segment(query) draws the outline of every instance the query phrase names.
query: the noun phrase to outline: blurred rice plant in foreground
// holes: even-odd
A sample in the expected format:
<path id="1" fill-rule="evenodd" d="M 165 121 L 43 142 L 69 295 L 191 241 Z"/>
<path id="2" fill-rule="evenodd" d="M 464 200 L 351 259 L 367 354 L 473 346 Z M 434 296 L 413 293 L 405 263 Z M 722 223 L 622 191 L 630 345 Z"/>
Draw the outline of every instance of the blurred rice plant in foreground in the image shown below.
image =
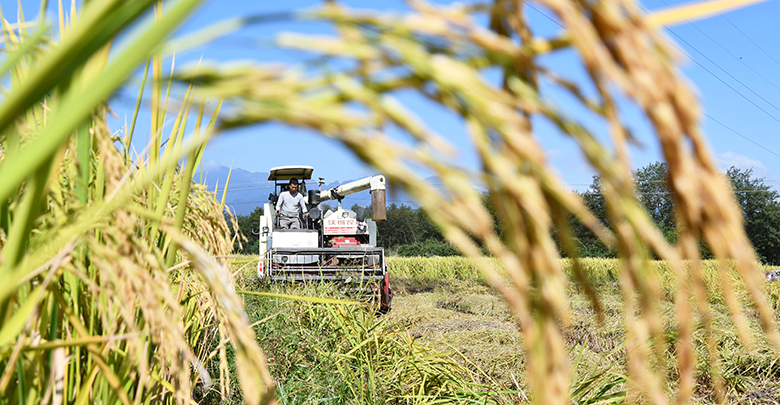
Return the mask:
<path id="1" fill-rule="evenodd" d="M 0 401 L 6 403 L 187 402 L 197 389 L 218 389 L 227 396 L 227 344 L 233 345 L 243 399 L 249 403 L 273 403 L 274 386 L 225 268 L 210 257 L 227 255 L 230 244 L 222 212 L 214 197 L 190 182 L 210 130 L 197 127 L 186 140 L 189 105 L 199 106 L 201 123 L 204 99 L 227 99 L 231 113 L 221 115 L 221 129 L 275 120 L 314 129 L 344 144 L 415 197 L 452 243 L 475 262 L 487 282 L 505 297 L 523 334 L 527 362 L 526 379 L 535 403 L 566 403 L 572 390 L 567 346 L 562 332 L 571 321 L 565 283 L 552 233 L 555 228 L 569 256 L 576 257 L 576 248 L 568 243 L 570 215 L 578 218 L 621 257 L 617 279 L 623 295 L 629 402 L 688 403 L 696 384 L 708 384 L 723 399 L 723 379 L 710 298 L 715 289 L 726 304 L 743 344 L 753 343 L 746 314 L 755 314 L 776 350 L 780 344 L 757 265 L 728 186 L 716 168 L 699 127 L 697 101 L 675 71 L 667 47 L 654 30 L 659 26 L 713 12 L 730 2 L 716 2 L 643 16 L 632 1 L 538 1 L 565 29 L 561 36 L 546 39 L 533 34 L 518 0 L 497 0 L 490 6 L 434 6 L 412 1 L 414 11 L 403 16 L 350 11 L 333 3 L 302 15 L 331 22 L 338 30 L 332 37 L 280 36 L 280 44 L 353 61 L 348 68 L 323 71 L 263 67 L 195 68 L 177 75 L 176 80 L 197 86 L 186 97 L 169 133 L 164 134 L 167 99 L 160 57 L 152 57 L 170 31 L 198 4 L 197 0 L 173 0 L 163 12 L 151 13 L 155 0 L 87 1 L 82 11 L 60 12 L 58 37 L 43 17 L 36 24 L 3 22 L 6 57 L 0 66 L 3 85 L 10 85 L 0 105 L 0 318 Z M 670 186 L 675 194 L 680 239 L 670 246 L 634 198 L 627 147 L 630 136 L 621 119 L 620 95 L 634 101 L 654 127 L 670 171 Z M 612 229 L 600 225 L 577 197 L 565 191 L 548 164 L 534 133 L 532 118 L 547 120 L 568 134 L 602 176 Z M 500 238 L 470 178 L 453 161 L 451 148 L 392 96 L 395 91 L 413 91 L 462 115 L 483 164 L 478 178 L 487 185 L 502 226 Z M 147 160 L 130 153 L 133 124 L 117 140 L 105 124 L 105 101 L 138 66 L 151 58 L 153 130 Z M 605 143 L 540 94 L 541 79 L 567 91 L 610 130 L 610 141 Z M 597 93 L 592 98 L 558 72 L 539 63 L 541 56 L 564 49 L 576 51 Z M 597 315 L 603 312 L 597 289 L 575 258 L 571 270 Z M 697 241 L 703 240 L 719 260 L 716 284 L 704 275 Z M 665 261 L 671 272 L 673 289 L 664 290 L 662 275 L 649 264 L 650 252 Z M 441 177 L 447 192 L 433 191 L 414 174 L 421 167 Z M 210 385 L 203 363 L 213 357 L 221 360 L 219 389 Z M 388 125 L 406 129 L 413 146 L 404 146 L 382 133 Z M 492 66 L 505 73 L 501 87 L 490 84 L 478 72 Z M 703 330 L 707 361 L 697 361 L 693 335 L 696 328 Z M 108 57 L 112 40 L 131 25 L 122 48 Z M 490 28 L 479 27 L 471 18 L 476 11 L 489 14 Z M 697 363 L 713 377 L 702 383 L 694 379 Z M 672 297 L 675 312 L 664 315 L 661 302 Z M 666 324 L 678 338 L 668 347 Z M 133 24 L 144 17 L 149 25 Z"/>
<path id="2" fill-rule="evenodd" d="M 337 32 L 329 36 L 281 34 L 278 44 L 351 63 L 288 69 L 268 66 L 201 67 L 179 72 L 178 80 L 197 83 L 197 97 L 226 99 L 231 113 L 220 116 L 222 129 L 275 120 L 309 128 L 340 142 L 414 197 L 453 245 L 475 262 L 489 284 L 506 298 L 522 331 L 527 358 L 526 377 L 536 403 L 567 404 L 571 369 L 562 331 L 571 321 L 564 276 L 559 266 L 554 229 L 568 256 L 573 257 L 573 274 L 599 316 L 603 317 L 599 293 L 576 258 L 569 222 L 573 215 L 620 255 L 618 281 L 623 294 L 628 383 L 627 402 L 688 403 L 696 384 L 707 384 L 721 402 L 724 398 L 724 386 L 709 294 L 715 289 L 721 292 L 743 344 L 751 345 L 755 336 L 749 329 L 744 300 L 735 293 L 733 274 L 745 285 L 746 297 L 775 350 L 780 349 L 780 338 L 762 286 L 763 281 L 731 190 L 716 166 L 699 125 L 700 114 L 696 98 L 676 70 L 667 44 L 656 31 L 660 26 L 715 13 L 750 1 L 714 1 L 646 15 L 630 0 L 577 1 L 535 0 L 564 28 L 560 35 L 547 38 L 533 32 L 519 0 L 494 0 L 489 6 L 466 4 L 439 6 L 411 0 L 412 12 L 400 15 L 348 10 L 333 2 L 299 16 L 330 22 Z M 628 145 L 632 138 L 623 120 L 624 108 L 638 107 L 653 128 L 668 165 L 680 237 L 674 245 L 667 242 L 634 196 Z M 567 191 L 551 169 L 534 131 L 533 120 L 545 120 L 569 136 L 601 176 L 611 227 L 600 224 L 577 196 Z M 469 176 L 458 165 L 451 146 L 393 96 L 399 92 L 414 92 L 461 115 L 482 163 L 477 179 L 486 184 L 502 228 L 500 238 Z M 572 117 L 571 108 L 547 102 L 541 82 L 567 93 L 607 129 L 610 137 L 598 136 Z M 565 69 L 540 63 L 543 56 L 565 50 L 574 51 L 587 73 L 589 92 L 566 79 Z M 663 283 L 648 259 L 654 255 L 667 263 L 672 272 L 674 312 L 662 313 Z M 705 242 L 718 260 L 717 284 L 705 282 L 698 241 Z M 697 363 L 693 333 L 700 325 L 705 332 L 706 362 Z M 421 170 L 439 177 L 446 190 L 433 190 L 416 175 Z M 504 73 L 501 85 L 493 85 L 479 73 L 493 67 Z M 384 129 L 401 127 L 409 137 L 403 142 L 389 138 Z M 707 382 L 697 382 L 694 377 L 698 363 L 714 376 Z M 668 321 L 680 339 L 668 343 L 664 326 Z M 472 15 L 486 13 L 490 27 L 479 26 Z M 635 105 L 617 103 L 622 97 Z"/>
<path id="3" fill-rule="evenodd" d="M 224 376 L 208 376 L 204 363 L 219 360 L 221 373 L 227 376 L 226 345 L 232 345 L 247 403 L 273 403 L 273 385 L 234 288 L 230 272 L 213 257 L 226 257 L 233 243 L 219 201 L 203 187 L 191 181 L 214 122 L 207 129 L 202 105 L 197 118 L 189 119 L 190 100 L 186 98 L 173 124 L 164 130 L 167 112 L 163 102 L 162 58 L 156 52 L 169 32 L 199 3 L 193 0 L 174 1 L 162 12 L 161 3 L 151 0 L 86 1 L 82 10 L 59 10 L 59 34 L 42 14 L 37 22 L 3 20 L 4 58 L 0 67 L 4 95 L 0 109 L 0 392 L 0 404 L 121 403 L 189 403 L 194 393 L 215 390 L 227 395 L 229 383 Z M 115 134 L 106 126 L 106 99 L 146 60 L 152 71 L 152 134 L 148 157 L 131 152 L 133 125 Z M 109 57 L 111 43 L 120 32 L 125 43 Z M 197 122 L 191 136 L 185 138 L 186 122 Z M 126 34 L 124 29 L 143 19 L 147 23 Z"/>

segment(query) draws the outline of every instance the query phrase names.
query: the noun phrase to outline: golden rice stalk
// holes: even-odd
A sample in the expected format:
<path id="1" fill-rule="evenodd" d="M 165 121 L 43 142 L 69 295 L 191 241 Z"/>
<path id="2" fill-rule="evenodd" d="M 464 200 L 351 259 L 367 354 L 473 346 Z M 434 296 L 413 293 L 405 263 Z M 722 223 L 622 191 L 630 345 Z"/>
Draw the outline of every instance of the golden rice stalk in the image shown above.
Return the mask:
<path id="1" fill-rule="evenodd" d="M 208 257 L 225 257 L 232 249 L 231 236 L 218 201 L 201 186 L 192 186 L 193 171 L 214 125 L 183 140 L 184 124 L 175 125 L 167 150 L 146 161 L 132 162 L 128 151 L 120 152 L 106 123 L 106 99 L 195 5 L 197 0 L 177 0 L 147 28 L 126 35 L 127 46 L 109 58 L 108 45 L 124 26 L 131 25 L 157 2 L 149 0 L 87 2 L 77 18 L 74 1 L 69 19 L 60 13 L 61 42 L 49 38 L 50 29 L 43 20 L 31 33 L 23 21 L 13 27 L 2 20 L 8 58 L 0 75 L 11 86 L 0 106 L 0 243 L 0 403 L 190 403 L 195 389 L 207 390 L 211 380 L 204 366 L 210 359 L 211 340 L 218 330 L 236 349 L 239 355 L 239 378 L 249 404 L 273 403 L 273 384 L 231 282 L 231 273 Z M 177 165 L 186 156 L 189 163 L 185 171 Z M 181 109 L 180 119 L 186 122 L 188 109 Z M 126 149 L 133 133 L 126 133 Z M 189 261 L 175 246 L 181 246 Z M 219 369 L 229 369 L 225 361 Z"/>
<path id="2" fill-rule="evenodd" d="M 313 15 L 334 24 L 338 30 L 334 36 L 282 35 L 281 45 L 356 61 L 354 70 L 303 71 L 270 66 L 204 67 L 184 72 L 177 79 L 200 82 L 199 97 L 224 98 L 234 105 L 233 114 L 223 117 L 222 129 L 273 120 L 313 129 L 343 144 L 413 196 L 452 243 L 480 267 L 489 283 L 503 294 L 513 310 L 526 342 L 528 363 L 527 378 L 535 403 L 567 403 L 570 370 L 561 330 L 571 318 L 552 230 L 568 227 L 567 212 L 579 218 L 620 255 L 630 382 L 628 400 L 654 403 L 689 402 L 694 384 L 693 322 L 696 315 L 703 318 L 717 399 L 724 396 L 708 301 L 695 241 L 703 237 L 721 263 L 732 260 L 748 288 L 766 335 L 779 350 L 780 342 L 762 288 L 755 255 L 744 233 L 741 218 L 725 179 L 717 170 L 699 125 L 700 115 L 696 98 L 676 71 L 670 50 L 655 30 L 660 24 L 704 14 L 708 6 L 643 16 L 634 1 L 539 0 L 535 3 L 552 12 L 565 31 L 561 37 L 536 38 L 522 11 L 525 4 L 518 0 L 496 0 L 491 10 L 491 30 L 479 26 L 471 17 L 475 8 L 466 5 L 438 6 L 412 0 L 414 11 L 403 16 L 351 11 L 330 2 Z M 626 96 L 640 107 L 653 127 L 669 168 L 681 238 L 670 246 L 634 196 L 628 147 L 631 136 L 623 122 L 618 96 Z M 602 178 L 611 228 L 606 230 L 551 170 L 532 124 L 532 118 L 548 120 L 570 136 Z M 392 93 L 399 90 L 413 91 L 461 115 L 483 165 L 478 173 L 464 172 L 444 139 L 426 128 L 420 119 L 399 106 Z M 668 381 L 670 370 L 661 304 L 663 298 L 660 277 L 648 261 L 651 252 L 669 262 L 676 277 L 676 312 L 671 320 L 681 337 L 675 350 L 680 381 Z M 542 80 L 571 94 L 609 130 L 610 140 L 605 143 L 569 116 L 566 106 L 544 102 Z M 540 67 L 539 57 L 564 48 L 576 51 L 598 96 L 590 100 L 555 67 Z M 728 277 L 721 271 L 720 287 L 744 344 L 751 341 L 746 318 Z M 487 185 L 502 226 L 502 238 L 494 232 L 491 219 L 470 181 L 475 177 Z M 505 72 L 502 86 L 491 85 L 479 72 L 490 65 Z M 447 190 L 435 191 L 417 177 L 420 169 L 439 177 Z M 404 128 L 410 136 L 403 144 L 382 133 L 387 124 Z M 597 294 L 591 290 L 593 305 L 599 309 Z M 508 284 L 499 272 L 498 266 L 510 276 Z M 483 255 L 483 246 L 498 264 Z M 585 276 L 577 279 L 588 290 Z"/>

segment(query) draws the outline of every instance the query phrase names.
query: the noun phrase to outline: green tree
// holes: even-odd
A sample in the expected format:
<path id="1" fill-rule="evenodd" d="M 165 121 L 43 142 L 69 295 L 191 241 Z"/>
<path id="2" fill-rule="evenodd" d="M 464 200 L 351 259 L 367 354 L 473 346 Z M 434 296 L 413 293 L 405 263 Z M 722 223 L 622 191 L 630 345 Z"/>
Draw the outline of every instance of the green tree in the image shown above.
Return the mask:
<path id="1" fill-rule="evenodd" d="M 654 223 L 662 232 L 670 242 L 675 242 L 677 233 L 674 218 L 674 199 L 668 187 L 668 167 L 666 163 L 654 162 L 632 172 L 635 185 L 635 193 L 637 198 L 648 213 Z M 614 257 L 613 253 L 602 243 L 583 225 L 578 221 L 574 221 L 572 226 L 574 234 L 580 246 L 580 255 L 592 257 Z M 588 207 L 601 222 L 608 226 L 610 223 L 607 212 L 607 205 L 600 176 L 594 176 L 592 183 L 586 192 L 580 194 Z"/>
<path id="2" fill-rule="evenodd" d="M 676 231 L 674 215 L 674 197 L 669 188 L 668 183 L 668 164 L 660 162 L 653 162 L 633 172 L 635 184 L 635 190 L 637 197 L 648 212 L 654 222 L 668 238 L 672 242 L 676 240 Z"/>
<path id="3" fill-rule="evenodd" d="M 752 169 L 739 169 L 732 166 L 727 172 L 727 176 L 735 193 L 735 197 L 744 217 L 746 234 L 753 245 L 760 260 L 765 263 L 773 265 L 780 265 L 780 194 L 765 184 L 763 178 L 754 178 Z"/>
<path id="4" fill-rule="evenodd" d="M 582 196 L 587 206 L 596 217 L 604 224 L 609 225 L 609 223 L 607 212 L 607 201 L 603 191 L 602 180 L 600 176 L 596 175 L 592 177 L 592 182 L 587 191 L 582 194 Z"/>
<path id="5" fill-rule="evenodd" d="M 503 237 L 503 232 L 501 228 L 501 225 L 499 221 L 499 217 L 493 204 L 491 200 L 490 194 L 486 192 L 481 194 L 481 199 L 483 204 L 486 208 L 492 219 L 494 226 L 494 231 L 499 237 Z"/>
<path id="6" fill-rule="evenodd" d="M 668 167 L 666 163 L 654 162 L 632 172 L 635 185 L 635 194 L 654 222 L 670 242 L 675 242 L 677 233 L 674 218 L 674 199 L 668 188 Z M 572 225 L 572 231 L 580 245 L 580 254 L 587 257 L 614 257 L 613 253 L 590 232 L 583 224 L 575 220 Z M 610 222 L 608 218 L 606 200 L 604 195 L 600 176 L 594 176 L 592 183 L 586 192 L 580 194 L 588 207 L 601 222 L 609 227 Z"/>
<path id="7" fill-rule="evenodd" d="M 579 254 L 584 257 L 615 257 L 614 253 L 605 245 L 583 224 L 577 219 L 572 217 L 571 225 L 572 229 L 572 233 L 579 248 Z M 604 195 L 601 177 L 597 175 L 594 176 L 591 184 L 587 190 L 580 194 L 586 205 L 597 218 L 605 225 L 609 225 L 607 214 L 606 199 Z"/>
<path id="8" fill-rule="evenodd" d="M 762 178 L 755 178 L 751 169 L 744 170 L 732 167 L 726 173 L 735 193 L 735 197 L 744 217 L 746 234 L 755 248 L 758 258 L 765 263 L 775 265 L 780 264 L 780 194 L 764 183 Z M 674 217 L 674 197 L 668 186 L 668 167 L 666 163 L 654 162 L 633 172 L 637 197 L 654 222 L 670 242 L 675 242 L 677 233 Z M 589 230 L 577 220 L 573 220 L 572 229 L 581 249 L 580 254 L 587 257 L 591 256 L 608 257 L 613 255 Z M 609 225 L 606 209 L 606 202 L 601 185 L 601 177 L 595 176 L 588 190 L 581 195 L 589 209 L 605 224 Z M 711 256 L 707 246 L 701 243 L 702 256 L 706 258 Z"/>
<path id="9" fill-rule="evenodd" d="M 238 240 L 234 241 L 234 252 L 241 254 L 258 254 L 259 250 L 259 228 L 260 218 L 263 214 L 263 210 L 262 206 L 257 206 L 253 212 L 248 215 L 237 215 L 236 218 L 237 223 L 240 230 L 247 239 L 246 242 L 242 241 L 240 247 Z"/>
<path id="10" fill-rule="evenodd" d="M 444 238 L 437 226 L 432 221 L 425 211 L 418 208 L 415 213 L 415 222 L 418 229 L 417 236 L 419 241 L 427 241 L 444 242 Z"/>
<path id="11" fill-rule="evenodd" d="M 387 220 L 377 223 L 377 231 L 378 235 L 377 242 L 380 246 L 387 248 L 391 248 L 395 245 L 406 245 L 415 243 L 422 240 L 418 239 L 420 231 L 417 226 L 416 213 L 414 209 L 404 204 L 398 206 L 393 202 L 387 209 Z"/>

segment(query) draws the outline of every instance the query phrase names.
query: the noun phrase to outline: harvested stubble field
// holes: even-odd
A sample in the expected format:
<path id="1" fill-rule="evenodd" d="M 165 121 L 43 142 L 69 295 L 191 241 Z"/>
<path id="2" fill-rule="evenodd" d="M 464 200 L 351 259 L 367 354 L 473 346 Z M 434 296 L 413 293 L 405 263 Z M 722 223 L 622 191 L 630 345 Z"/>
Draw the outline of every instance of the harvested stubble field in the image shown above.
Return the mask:
<path id="1" fill-rule="evenodd" d="M 278 384 L 281 403 L 398 403 L 453 402 L 521 403 L 530 402 L 524 374 L 524 349 L 517 323 L 503 299 L 481 279 L 480 273 L 464 258 L 389 258 L 388 263 L 395 295 L 392 312 L 379 318 L 360 306 L 336 305 L 278 297 L 245 295 L 246 309 L 262 347 L 269 357 L 271 371 Z M 600 323 L 589 300 L 570 278 L 567 293 L 571 303 L 572 323 L 562 327 L 573 372 L 571 391 L 574 403 L 623 403 L 626 398 L 626 349 L 623 345 L 625 329 L 618 260 L 583 259 L 584 268 L 598 293 L 605 317 Z M 720 359 L 729 403 L 777 403 L 780 399 L 780 364 L 767 343 L 760 337 L 758 324 L 749 305 L 744 306 L 757 338 L 752 349 L 741 346 L 722 296 L 712 293 L 709 298 L 722 355 Z M 256 282 L 251 256 L 236 263 L 239 286 L 249 291 L 323 298 L 344 298 L 336 289 L 319 286 L 300 286 L 270 285 Z M 697 366 L 694 403 L 715 403 L 715 396 L 711 384 L 711 369 L 701 326 L 698 319 L 694 337 L 697 343 Z M 673 278 L 665 262 L 654 262 L 655 268 L 669 299 L 663 302 L 668 342 L 674 347 L 672 286 Z M 780 285 L 768 282 L 766 291 L 776 312 L 780 306 Z M 715 263 L 705 262 L 706 282 L 716 283 Z M 676 371 L 671 350 L 664 366 L 673 382 Z M 734 272 L 733 279 L 744 303 L 744 290 Z M 570 261 L 562 260 L 561 265 L 570 277 Z"/>

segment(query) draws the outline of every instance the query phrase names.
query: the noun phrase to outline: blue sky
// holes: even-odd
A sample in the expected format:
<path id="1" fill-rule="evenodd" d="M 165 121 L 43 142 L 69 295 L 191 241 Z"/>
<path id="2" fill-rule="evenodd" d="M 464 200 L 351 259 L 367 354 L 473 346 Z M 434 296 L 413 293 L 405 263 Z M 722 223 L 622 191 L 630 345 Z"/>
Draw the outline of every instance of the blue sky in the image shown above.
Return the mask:
<path id="1" fill-rule="evenodd" d="M 681 53 L 680 70 L 695 88 L 704 114 L 702 124 L 714 154 L 723 170 L 733 165 L 744 169 L 751 168 L 771 186 L 780 189 L 780 145 L 777 141 L 780 130 L 780 52 L 776 39 L 780 37 L 780 26 L 774 21 L 780 14 L 780 1 L 773 0 L 710 18 L 665 29 L 666 37 Z M 338 144 L 308 131 L 272 124 L 268 124 L 225 133 L 207 148 L 207 164 L 238 167 L 253 172 L 265 172 L 271 167 L 292 164 L 307 164 L 315 167 L 315 176 L 323 176 L 329 181 L 348 180 L 375 173 Z M 177 65 L 201 59 L 220 62 L 237 61 L 300 63 L 312 56 L 299 52 L 279 49 L 272 46 L 273 36 L 281 31 L 328 33 L 331 28 L 319 23 L 286 21 L 255 26 L 197 49 L 177 54 Z M 282 12 L 316 6 L 318 1 L 291 0 L 280 2 L 233 0 L 211 1 L 205 3 L 180 31 L 185 32 L 206 26 L 219 20 L 246 15 Z M 534 131 L 567 186 L 582 191 L 590 184 L 593 172 L 583 160 L 574 144 L 541 122 Z M 412 94 L 399 94 L 399 99 L 415 112 L 432 128 L 449 139 L 460 150 L 458 162 L 468 170 L 479 167 L 460 119 L 444 109 L 433 105 Z M 657 142 L 638 110 L 628 107 L 625 119 L 642 145 L 630 149 L 636 168 L 661 159 Z M 544 62 L 575 81 L 582 77 L 582 70 L 573 55 L 564 52 L 546 58 Z M 562 30 L 551 18 L 550 12 L 536 5 L 527 14 L 537 35 L 548 36 Z M 119 116 L 118 125 L 123 123 L 132 106 L 138 88 L 130 85 L 128 90 L 112 101 L 112 107 Z M 402 12 L 407 8 L 402 1 L 366 1 L 342 1 L 350 7 Z M 640 4 L 643 9 L 652 11 L 684 3 L 670 0 L 646 0 Z M 0 0 L 6 19 L 14 20 L 17 0 Z M 23 6 L 28 19 L 37 13 L 40 1 L 23 0 Z M 566 109 L 570 106 L 565 97 L 549 92 L 548 97 Z M 148 134 L 148 124 L 141 122 L 140 136 Z M 592 128 L 605 138 L 605 129 L 593 124 Z"/>

